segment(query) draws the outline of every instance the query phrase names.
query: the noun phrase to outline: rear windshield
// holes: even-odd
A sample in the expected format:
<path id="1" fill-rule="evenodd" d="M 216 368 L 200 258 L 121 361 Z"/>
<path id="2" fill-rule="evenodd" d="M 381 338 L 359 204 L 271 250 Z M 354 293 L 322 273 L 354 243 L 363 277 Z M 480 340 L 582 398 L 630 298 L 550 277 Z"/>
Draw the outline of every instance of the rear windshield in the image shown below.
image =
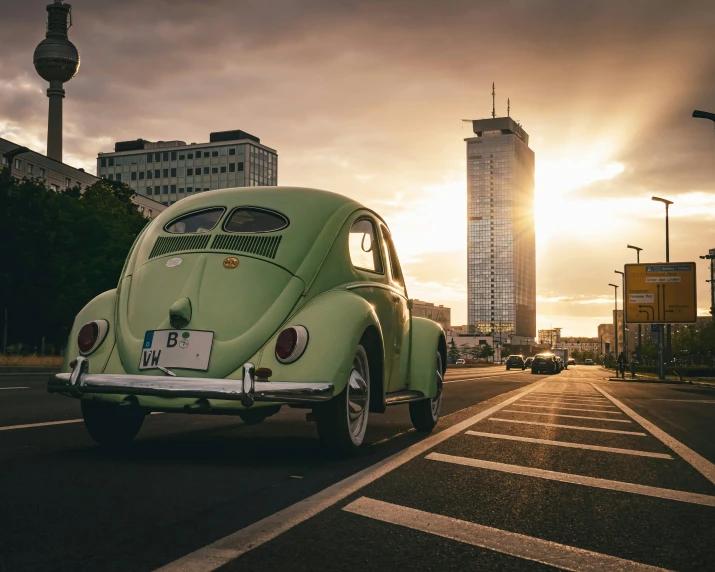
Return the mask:
<path id="1" fill-rule="evenodd" d="M 225 210 L 222 206 L 217 208 L 205 209 L 188 214 L 175 219 L 166 225 L 165 231 L 169 233 L 179 234 L 200 233 L 209 232 L 217 225 Z"/>
<path id="2" fill-rule="evenodd" d="M 237 233 L 259 233 L 270 232 L 280 230 L 288 226 L 289 222 L 287 218 L 279 213 L 269 210 L 251 207 L 240 207 L 233 210 L 228 217 L 223 227 L 225 231 Z"/>

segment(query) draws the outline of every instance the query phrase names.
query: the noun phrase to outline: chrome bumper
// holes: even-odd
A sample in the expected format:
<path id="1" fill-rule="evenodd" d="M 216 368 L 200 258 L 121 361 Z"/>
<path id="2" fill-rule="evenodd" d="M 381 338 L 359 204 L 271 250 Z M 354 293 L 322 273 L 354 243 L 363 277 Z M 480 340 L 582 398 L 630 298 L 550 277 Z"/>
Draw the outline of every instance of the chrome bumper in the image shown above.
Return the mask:
<path id="1" fill-rule="evenodd" d="M 272 382 L 261 380 L 257 381 L 255 375 L 255 366 L 249 362 L 243 365 L 243 375 L 241 380 L 167 376 L 151 376 L 124 374 L 87 374 L 88 360 L 81 356 L 76 359 L 76 363 L 71 373 L 62 373 L 53 375 L 48 382 L 48 392 L 53 393 L 68 393 L 76 397 L 81 397 L 86 394 L 105 394 L 226 400 L 240 401 L 244 406 L 249 407 L 255 402 L 278 402 L 289 403 L 322 402 L 331 400 L 335 388 L 332 383 L 314 382 Z"/>

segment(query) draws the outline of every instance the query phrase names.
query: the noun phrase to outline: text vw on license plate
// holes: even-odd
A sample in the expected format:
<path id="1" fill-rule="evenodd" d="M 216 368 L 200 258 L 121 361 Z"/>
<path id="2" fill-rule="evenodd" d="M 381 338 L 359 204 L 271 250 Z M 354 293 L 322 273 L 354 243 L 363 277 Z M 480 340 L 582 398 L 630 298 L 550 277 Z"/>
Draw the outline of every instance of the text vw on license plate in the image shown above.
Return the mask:
<path id="1" fill-rule="evenodd" d="M 155 330 L 157 331 L 146 331 L 143 345 L 139 368 L 141 370 L 151 369 L 159 366 L 167 368 L 181 368 L 206 371 L 208 368 L 214 333 L 206 331 L 180 330 Z"/>

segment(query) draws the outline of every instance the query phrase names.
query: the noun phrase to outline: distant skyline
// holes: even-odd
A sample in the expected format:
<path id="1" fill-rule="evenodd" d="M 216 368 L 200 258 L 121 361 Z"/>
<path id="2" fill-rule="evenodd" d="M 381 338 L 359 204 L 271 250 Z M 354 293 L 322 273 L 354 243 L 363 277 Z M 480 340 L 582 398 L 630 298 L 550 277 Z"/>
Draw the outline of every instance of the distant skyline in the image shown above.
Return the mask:
<path id="1" fill-rule="evenodd" d="M 708 264 L 697 257 L 715 246 L 715 135 L 712 122 L 690 118 L 693 109 L 715 110 L 715 6 L 710 0 L 673 2 L 653 0 L 574 2 L 567 0 L 515 0 L 506 2 L 393 0 L 276 0 L 266 3 L 220 0 L 208 1 L 74 0 L 71 38 L 82 54 L 81 73 L 65 86 L 64 161 L 94 173 L 98 151 L 112 151 L 114 141 L 133 139 L 203 141 L 208 132 L 236 128 L 256 135 L 279 152 L 279 184 L 323 188 L 349 195 L 381 213 L 390 225 L 404 266 L 409 296 L 452 307 L 452 324 L 466 323 L 466 160 L 463 140 L 472 130 L 460 121 L 491 116 L 491 82 L 496 82 L 497 115 L 505 115 L 508 96 L 512 114 L 529 132 L 536 160 L 537 328 L 562 327 L 564 335 L 595 336 L 598 323 L 611 323 L 613 271 L 636 259 L 627 244 L 642 246 L 641 261 L 664 260 L 664 208 L 649 199 L 653 194 L 671 199 L 671 259 L 698 262 L 698 298 L 701 315 L 709 311 Z M 47 0 L 26 0 L 4 10 L 0 30 L 6 49 L 0 62 L 0 136 L 45 153 L 47 118 L 46 85 L 31 65 L 34 47 L 44 36 Z"/>

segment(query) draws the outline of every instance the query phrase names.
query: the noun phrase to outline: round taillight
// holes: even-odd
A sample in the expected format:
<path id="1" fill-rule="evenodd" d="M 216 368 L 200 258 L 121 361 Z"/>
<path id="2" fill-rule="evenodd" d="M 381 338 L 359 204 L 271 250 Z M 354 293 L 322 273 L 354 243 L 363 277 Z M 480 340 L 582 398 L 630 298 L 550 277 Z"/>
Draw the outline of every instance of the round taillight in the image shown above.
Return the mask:
<path id="1" fill-rule="evenodd" d="M 276 341 L 276 356 L 279 362 L 284 363 L 291 363 L 295 361 L 304 353 L 308 340 L 308 333 L 305 327 L 301 326 L 292 326 L 281 331 Z"/>
<path id="2" fill-rule="evenodd" d="M 84 325 L 80 330 L 78 334 L 78 346 L 81 353 L 85 354 L 90 352 L 96 341 L 99 333 L 99 327 L 95 322 L 91 322 Z"/>
<path id="3" fill-rule="evenodd" d="M 104 339 L 108 331 L 108 322 L 105 320 L 95 320 L 82 326 L 77 335 L 77 342 L 79 350 L 82 355 L 88 355 L 97 349 Z"/>
<path id="4" fill-rule="evenodd" d="M 279 359 L 284 361 L 289 359 L 295 348 L 297 341 L 297 331 L 293 328 L 287 328 L 280 333 L 276 342 L 276 354 Z"/>

